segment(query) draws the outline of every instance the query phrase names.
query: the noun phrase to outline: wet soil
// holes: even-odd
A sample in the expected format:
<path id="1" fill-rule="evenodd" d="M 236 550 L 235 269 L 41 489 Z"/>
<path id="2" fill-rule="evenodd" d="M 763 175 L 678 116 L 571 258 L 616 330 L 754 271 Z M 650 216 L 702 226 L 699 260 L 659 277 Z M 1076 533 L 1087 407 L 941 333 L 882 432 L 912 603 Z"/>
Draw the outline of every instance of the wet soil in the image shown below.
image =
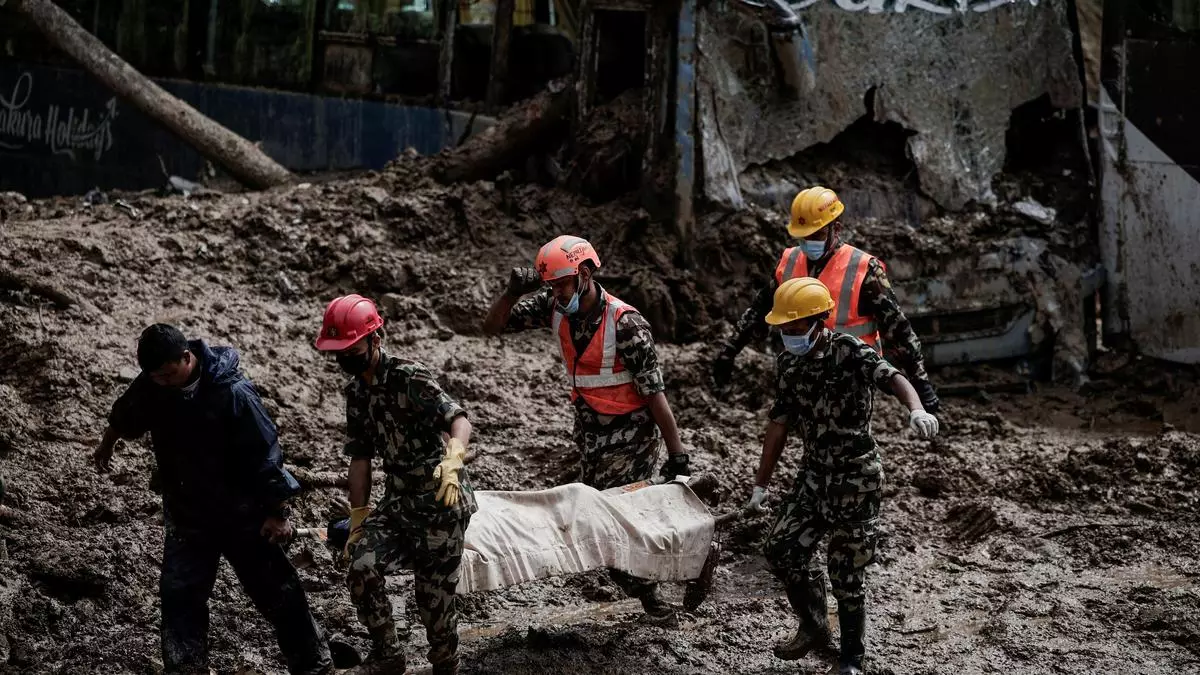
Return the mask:
<path id="1" fill-rule="evenodd" d="M 480 457 L 470 469 L 477 488 L 536 489 L 570 480 L 575 465 L 568 412 L 552 341 L 541 332 L 485 340 L 477 324 L 513 264 L 527 264 L 537 244 L 563 231 L 588 236 L 599 248 L 607 287 L 644 309 L 655 325 L 672 403 L 697 470 L 719 478 L 717 511 L 738 506 L 749 493 L 769 403 L 771 359 L 753 348 L 742 353 L 732 391 L 717 397 L 705 384 L 712 340 L 724 332 L 783 242 L 777 215 L 756 212 L 708 221 L 696 245 L 694 271 L 676 268 L 677 245 L 664 227 L 621 199 L 597 206 L 556 191 L 480 183 L 441 188 L 400 164 L 381 174 L 266 193 L 193 197 L 124 196 L 132 210 L 112 203 L 83 209 L 76 200 L 4 201 L 0 246 L 0 464 L 7 483 L 2 526 L 7 555 L 0 563 L 0 673 L 152 673 L 158 666 L 158 566 L 161 556 L 161 508 L 148 486 L 152 460 L 145 440 L 120 447 L 112 474 L 97 476 L 89 462 L 110 404 L 137 371 L 133 348 L 140 329 L 154 321 L 174 322 L 189 334 L 236 346 L 280 428 L 288 463 L 317 471 L 342 472 L 343 407 L 337 369 L 310 346 L 326 300 L 349 290 L 376 296 L 388 315 L 388 349 L 427 363 L 472 414 Z M 883 397 L 874 427 L 886 459 L 885 534 L 869 577 L 871 673 L 1200 672 L 1200 528 L 1194 519 L 1200 503 L 1200 379 L 1196 372 L 1112 353 L 1096 364 L 1088 391 L 1045 386 L 1026 395 L 980 392 L 945 400 L 942 437 L 929 443 L 910 436 L 899 403 Z M 463 598 L 464 672 L 654 672 L 822 672 L 829 665 L 814 657 L 795 664 L 773 659 L 769 645 L 793 627 L 782 589 L 767 572 L 758 550 L 770 519 L 742 521 L 722 534 L 728 552 L 709 600 L 673 631 L 644 626 L 637 603 L 621 596 L 601 574 L 556 579 Z M 222 672 L 283 670 L 272 635 L 224 565 L 211 604 L 213 666 Z M 319 621 L 332 635 L 366 651 L 367 642 L 329 552 L 313 541 L 291 546 Z M 411 598 L 411 577 L 398 576 L 391 587 L 398 610 L 415 628 L 409 652 L 414 669 L 424 667 L 424 642 Z M 323 525 L 341 489 L 314 489 L 297 501 L 298 520 Z M 792 444 L 782 460 L 770 502 L 777 507 L 796 471 L 801 451 Z M 938 382 L 995 381 L 986 368 L 935 373 Z M 910 239 L 940 246 L 937 229 Z M 683 589 L 665 589 L 676 602 Z"/>

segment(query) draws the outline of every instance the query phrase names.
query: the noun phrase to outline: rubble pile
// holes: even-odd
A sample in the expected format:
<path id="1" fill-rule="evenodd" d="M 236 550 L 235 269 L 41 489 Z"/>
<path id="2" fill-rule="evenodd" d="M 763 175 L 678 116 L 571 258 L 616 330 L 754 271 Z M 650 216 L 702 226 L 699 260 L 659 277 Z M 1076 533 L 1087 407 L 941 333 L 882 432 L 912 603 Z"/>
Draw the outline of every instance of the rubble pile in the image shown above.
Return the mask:
<path id="1" fill-rule="evenodd" d="M 602 255 L 601 283 L 645 311 L 659 338 L 670 398 L 697 471 L 716 475 L 721 512 L 743 503 L 758 459 L 773 366 L 768 354 L 748 349 L 738 361 L 733 392 L 717 398 L 708 388 L 707 373 L 714 345 L 785 244 L 778 210 L 704 215 L 694 246 L 696 267 L 682 270 L 673 263 L 679 244 L 667 227 L 621 198 L 598 205 L 559 190 L 481 182 L 443 186 L 425 177 L 420 161 L 402 160 L 383 172 L 343 181 L 293 186 L 264 193 L 175 195 L 127 194 L 87 206 L 74 199 L 0 201 L 0 469 L 7 482 L 0 520 L 0 670 L 7 672 L 154 672 L 158 651 L 157 575 L 161 551 L 160 501 L 148 486 L 152 460 L 145 440 L 118 448 L 112 474 L 99 476 L 89 462 L 111 402 L 137 373 L 133 344 L 144 325 L 163 320 L 217 344 L 235 345 L 279 427 L 287 463 L 316 474 L 341 474 L 344 415 L 338 370 L 310 346 L 327 299 L 350 290 L 375 296 L 387 314 L 387 348 L 428 364 L 470 413 L 480 457 L 469 469 L 479 489 L 535 489 L 573 480 L 571 420 L 552 341 L 544 332 L 484 339 L 477 326 L 513 265 L 528 264 L 537 246 L 559 232 L 587 236 Z M 881 396 L 874 423 L 886 460 L 885 530 L 878 566 L 870 574 L 874 673 L 1056 669 L 1065 657 L 1086 672 L 1184 671 L 1195 663 L 1200 602 L 1195 580 L 1200 529 L 1183 515 L 1197 508 L 1196 469 L 1199 384 L 1195 372 L 1163 371 L 1113 355 L 1096 370 L 1091 394 L 1052 386 L 1028 396 L 981 393 L 945 400 L 942 438 L 926 444 L 907 433 L 900 404 Z M 758 517 L 724 533 L 728 554 L 710 600 L 673 632 L 639 624 L 637 602 L 622 598 L 603 574 L 542 582 L 462 598 L 464 672 L 541 672 L 548 661 L 564 672 L 783 672 L 765 645 L 792 627 L 786 601 L 756 552 L 770 519 Z M 211 601 L 214 668 L 281 672 L 273 638 L 226 566 Z M 367 641 L 328 550 L 307 540 L 290 546 L 319 622 L 336 638 L 366 651 Z M 853 232 L 885 256 L 917 250 L 944 256 L 978 232 L 946 222 L 911 232 L 896 222 Z M 319 486 L 297 500 L 297 520 L 323 526 L 342 490 Z M 787 490 L 802 452 L 793 445 L 783 457 L 771 503 Z M 392 578 L 393 601 L 411 597 L 411 576 Z M 409 652 L 413 665 L 423 663 L 424 639 L 416 629 Z M 666 591 L 678 603 L 682 587 Z"/>

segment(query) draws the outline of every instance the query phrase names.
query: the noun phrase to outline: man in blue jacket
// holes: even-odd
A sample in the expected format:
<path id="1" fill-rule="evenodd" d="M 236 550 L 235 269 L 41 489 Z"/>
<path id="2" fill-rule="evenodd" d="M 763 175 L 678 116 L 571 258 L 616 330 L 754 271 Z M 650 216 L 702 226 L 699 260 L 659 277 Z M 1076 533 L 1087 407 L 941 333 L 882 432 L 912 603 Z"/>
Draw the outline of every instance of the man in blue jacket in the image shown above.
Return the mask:
<path id="1" fill-rule="evenodd" d="M 163 500 L 165 537 L 160 585 L 162 655 L 166 672 L 207 672 L 208 602 L 222 555 L 229 562 L 250 599 L 274 628 L 290 673 L 312 675 L 333 672 L 328 646 L 314 620 L 296 572 L 281 546 L 293 535 L 286 501 L 300 490 L 299 484 L 283 467 L 276 429 L 252 384 L 240 370 L 238 353 L 229 347 L 210 347 L 200 340 L 188 341 L 175 326 L 155 324 L 145 330 L 138 341 L 137 356 L 142 372 L 113 405 L 104 437 L 94 457 L 98 471 L 108 471 L 116 441 L 151 435 Z"/>

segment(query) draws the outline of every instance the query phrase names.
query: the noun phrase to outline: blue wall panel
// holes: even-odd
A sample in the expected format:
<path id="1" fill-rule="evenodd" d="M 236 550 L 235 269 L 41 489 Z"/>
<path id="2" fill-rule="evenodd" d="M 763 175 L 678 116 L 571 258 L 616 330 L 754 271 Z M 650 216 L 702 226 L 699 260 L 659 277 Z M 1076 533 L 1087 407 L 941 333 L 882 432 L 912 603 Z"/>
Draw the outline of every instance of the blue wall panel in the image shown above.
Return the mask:
<path id="1" fill-rule="evenodd" d="M 95 187 L 103 189 L 139 189 L 164 185 L 159 157 L 170 173 L 196 179 L 204 168 L 204 160 L 186 144 L 109 92 L 82 71 L 8 63 L 0 65 L 0 190 L 16 190 L 32 196 L 81 193 Z M 280 91 L 170 80 L 158 82 L 165 89 L 233 131 L 260 144 L 269 156 L 296 172 L 380 168 L 411 146 L 424 155 L 435 153 L 458 139 L 446 132 L 445 110 Z M 466 115 L 453 111 L 454 128 L 465 128 Z M 474 132 L 490 126 L 491 119 L 477 118 Z"/>

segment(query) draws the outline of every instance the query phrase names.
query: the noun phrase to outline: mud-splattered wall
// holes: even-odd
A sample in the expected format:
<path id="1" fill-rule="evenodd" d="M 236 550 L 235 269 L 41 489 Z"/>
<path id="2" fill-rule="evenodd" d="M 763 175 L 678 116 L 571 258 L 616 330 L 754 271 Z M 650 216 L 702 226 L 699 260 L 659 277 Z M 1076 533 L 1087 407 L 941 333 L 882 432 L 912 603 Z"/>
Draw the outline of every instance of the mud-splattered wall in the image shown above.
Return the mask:
<path id="1" fill-rule="evenodd" d="M 737 178 L 749 166 L 790 157 L 816 144 L 828 141 L 859 118 L 871 113 L 877 121 L 895 121 L 911 132 L 906 148 L 917 168 L 922 191 L 944 208 L 956 210 L 973 201 L 991 202 L 991 179 L 1002 169 L 1005 156 L 1005 134 L 1013 108 L 1048 93 L 1055 107 L 1078 107 L 1082 95 L 1064 1 L 985 3 L 955 6 L 887 0 L 851 1 L 809 3 L 798 12 L 806 25 L 802 62 L 809 75 L 795 99 L 790 100 L 764 24 L 712 4 L 701 11 L 699 37 L 701 79 L 698 90 L 705 196 L 719 203 L 741 207 L 742 197 Z M 873 111 L 866 110 L 865 95 L 875 88 Z"/>

